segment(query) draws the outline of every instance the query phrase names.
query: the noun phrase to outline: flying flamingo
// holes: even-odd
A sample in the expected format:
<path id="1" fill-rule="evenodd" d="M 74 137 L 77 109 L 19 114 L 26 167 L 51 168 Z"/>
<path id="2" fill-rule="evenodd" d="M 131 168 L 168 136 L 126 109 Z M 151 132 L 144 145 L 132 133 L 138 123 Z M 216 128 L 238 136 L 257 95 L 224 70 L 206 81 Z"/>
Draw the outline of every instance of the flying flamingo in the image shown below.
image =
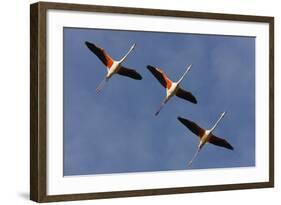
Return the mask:
<path id="1" fill-rule="evenodd" d="M 192 163 L 204 145 L 208 142 L 214 145 L 226 148 L 232 150 L 234 149 L 226 140 L 215 136 L 212 133 L 226 113 L 227 112 L 223 112 L 218 120 L 212 128 L 207 130 L 203 129 L 197 125 L 197 124 L 190 120 L 179 117 L 178 116 L 178 120 L 182 123 L 192 132 L 197 135 L 200 139 L 197 150 L 195 154 L 191 160 L 188 165 L 190 167 Z"/>
<path id="2" fill-rule="evenodd" d="M 196 99 L 192 94 L 191 92 L 185 91 L 185 90 L 181 88 L 180 84 L 182 80 L 183 80 L 185 76 L 189 71 L 190 70 L 192 65 L 189 66 L 181 78 L 176 82 L 171 81 L 167 76 L 161 69 L 148 65 L 147 67 L 149 70 L 154 76 L 161 84 L 163 86 L 166 88 L 166 95 L 165 99 L 161 103 L 159 108 L 155 114 L 155 116 L 157 116 L 164 105 L 175 95 L 181 98 L 191 102 L 195 104 L 197 104 L 197 100 Z"/>
<path id="3" fill-rule="evenodd" d="M 85 43 L 88 48 L 99 58 L 106 67 L 107 69 L 107 74 L 104 79 L 99 85 L 96 90 L 98 94 L 102 89 L 107 81 L 116 73 L 120 75 L 126 76 L 137 80 L 141 80 L 142 76 L 136 71 L 132 69 L 127 68 L 123 66 L 122 65 L 125 60 L 129 54 L 134 48 L 136 44 L 133 44 L 131 48 L 129 50 L 124 56 L 121 60 L 117 61 L 112 59 L 105 51 L 103 48 L 101 48 L 94 44 L 86 41 Z"/>

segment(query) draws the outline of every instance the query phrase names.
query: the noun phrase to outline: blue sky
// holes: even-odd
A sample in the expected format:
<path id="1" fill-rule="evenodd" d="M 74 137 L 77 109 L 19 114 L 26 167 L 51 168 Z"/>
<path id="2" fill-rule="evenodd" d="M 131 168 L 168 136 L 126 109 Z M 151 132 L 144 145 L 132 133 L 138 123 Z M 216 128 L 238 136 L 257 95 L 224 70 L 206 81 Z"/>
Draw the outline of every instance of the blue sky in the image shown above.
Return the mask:
<path id="1" fill-rule="evenodd" d="M 206 144 L 193 164 L 191 169 L 255 166 L 255 37 L 249 37 L 148 32 L 134 32 L 90 29 L 64 28 L 64 175 L 79 175 L 155 171 L 181 170 L 188 169 L 187 164 L 197 149 L 198 137 L 192 133 L 177 120 L 178 115 L 192 120 L 204 128 L 210 128 L 217 120 L 221 112 L 228 111 L 226 115 L 214 132 L 216 136 L 225 138 L 233 145 L 234 151 L 229 150 L 210 144 Z M 115 59 L 119 59 L 125 54 L 132 44 L 136 42 L 136 48 L 125 61 L 124 66 L 135 69 L 143 76 L 143 80 L 138 81 L 122 76 L 114 75 L 100 94 L 96 95 L 95 89 L 106 74 L 106 69 L 96 56 L 85 46 L 85 41 L 90 41 L 102 47 Z M 198 101 L 197 106 L 174 96 L 165 106 L 156 118 L 154 114 L 165 95 L 165 90 L 145 67 L 149 64 L 162 68 L 167 75 L 173 80 L 178 80 L 189 64 L 193 64 L 191 70 L 182 82 L 182 87 L 194 94 Z"/>

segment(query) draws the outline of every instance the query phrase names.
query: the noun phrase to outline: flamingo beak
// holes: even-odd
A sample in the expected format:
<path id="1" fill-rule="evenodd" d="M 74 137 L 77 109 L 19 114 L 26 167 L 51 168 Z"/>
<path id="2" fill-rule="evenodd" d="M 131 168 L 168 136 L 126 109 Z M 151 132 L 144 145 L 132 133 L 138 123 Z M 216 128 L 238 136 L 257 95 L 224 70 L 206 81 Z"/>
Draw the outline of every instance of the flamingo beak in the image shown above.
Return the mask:
<path id="1" fill-rule="evenodd" d="M 135 44 L 137 43 L 134 43 L 131 48 L 132 51 L 135 47 L 137 45 Z"/>

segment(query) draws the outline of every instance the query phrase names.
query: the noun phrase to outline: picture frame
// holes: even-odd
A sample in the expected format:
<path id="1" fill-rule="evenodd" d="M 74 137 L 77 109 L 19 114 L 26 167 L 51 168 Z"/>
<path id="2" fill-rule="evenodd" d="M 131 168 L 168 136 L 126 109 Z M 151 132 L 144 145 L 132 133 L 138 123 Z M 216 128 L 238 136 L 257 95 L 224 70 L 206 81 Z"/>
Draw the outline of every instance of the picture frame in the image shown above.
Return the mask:
<path id="1" fill-rule="evenodd" d="M 274 187 L 274 17 L 262 16 L 255 16 L 231 14 L 210 13 L 202 12 L 165 10 L 106 6 L 75 4 L 39 2 L 30 6 L 30 199 L 37 202 L 46 202 L 78 200 L 141 196 L 171 194 L 203 192 L 261 188 Z M 50 24 L 57 17 L 48 15 L 50 11 L 69 13 L 73 12 L 87 14 L 95 13 L 100 14 L 119 15 L 123 18 L 127 18 L 127 16 L 152 18 L 156 17 L 165 23 L 168 18 L 178 19 L 183 20 L 187 19 L 213 21 L 226 23 L 233 22 L 238 24 L 246 23 L 250 24 L 254 27 L 262 23 L 266 28 L 265 37 L 268 53 L 262 53 L 266 60 L 268 66 L 263 68 L 268 78 L 265 83 L 265 93 L 267 97 L 266 116 L 268 120 L 262 121 L 267 127 L 267 133 L 265 147 L 267 159 L 263 169 L 265 173 L 266 179 L 262 180 L 253 180 L 252 182 L 226 183 L 186 186 L 178 185 L 150 188 L 138 188 L 115 190 L 89 191 L 77 192 L 50 194 L 48 190 L 51 186 L 48 180 L 50 180 L 50 164 L 53 158 L 48 157 L 51 148 L 50 146 L 51 136 L 55 136 L 50 131 L 50 122 L 47 118 L 54 109 L 50 109 L 48 98 L 52 89 L 50 88 L 54 74 L 50 75 L 48 68 L 50 64 L 50 54 L 48 44 L 53 38 L 48 31 Z M 80 184 L 77 180 L 75 183 Z M 255 49 L 260 49 L 260 46 Z"/>

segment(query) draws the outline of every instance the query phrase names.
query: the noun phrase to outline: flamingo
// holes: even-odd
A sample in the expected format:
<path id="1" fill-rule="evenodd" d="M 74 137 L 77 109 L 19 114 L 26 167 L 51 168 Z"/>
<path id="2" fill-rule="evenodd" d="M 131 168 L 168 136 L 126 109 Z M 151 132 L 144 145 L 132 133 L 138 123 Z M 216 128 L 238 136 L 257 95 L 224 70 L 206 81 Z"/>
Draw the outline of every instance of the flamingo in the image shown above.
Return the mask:
<path id="1" fill-rule="evenodd" d="M 159 68 L 154 67 L 150 65 L 147 66 L 148 69 L 160 83 L 160 84 L 166 88 L 166 96 L 165 98 L 160 105 L 155 115 L 156 116 L 158 115 L 164 105 L 175 95 L 181 98 L 191 102 L 195 104 L 197 104 L 197 100 L 196 99 L 192 94 L 191 92 L 185 91 L 185 90 L 181 88 L 180 84 L 181 82 L 184 78 L 191 68 L 192 65 L 190 65 L 180 79 L 176 82 L 171 81 L 163 71 Z"/>
<path id="2" fill-rule="evenodd" d="M 183 124 L 192 132 L 200 138 L 196 153 L 190 161 L 188 165 L 188 167 L 190 167 L 192 163 L 202 148 L 207 142 L 217 146 L 223 147 L 227 149 L 234 150 L 230 143 L 229 143 L 224 139 L 220 138 L 216 136 L 212 133 L 217 126 L 218 124 L 224 116 L 225 116 L 226 112 L 223 112 L 217 121 L 211 129 L 206 129 L 206 130 L 200 127 L 194 122 L 184 118 L 178 117 L 178 120 Z"/>
<path id="3" fill-rule="evenodd" d="M 85 43 L 88 48 L 97 56 L 106 67 L 107 69 L 107 73 L 104 79 L 99 85 L 96 90 L 98 94 L 102 89 L 107 81 L 116 73 L 120 75 L 126 76 L 132 78 L 136 80 L 141 80 L 142 76 L 135 70 L 127 68 L 123 66 L 122 65 L 125 60 L 129 54 L 135 47 L 136 44 L 133 44 L 127 53 L 119 61 L 115 60 L 114 60 L 107 54 L 103 48 L 99 47 L 96 45 L 87 41 Z"/>

